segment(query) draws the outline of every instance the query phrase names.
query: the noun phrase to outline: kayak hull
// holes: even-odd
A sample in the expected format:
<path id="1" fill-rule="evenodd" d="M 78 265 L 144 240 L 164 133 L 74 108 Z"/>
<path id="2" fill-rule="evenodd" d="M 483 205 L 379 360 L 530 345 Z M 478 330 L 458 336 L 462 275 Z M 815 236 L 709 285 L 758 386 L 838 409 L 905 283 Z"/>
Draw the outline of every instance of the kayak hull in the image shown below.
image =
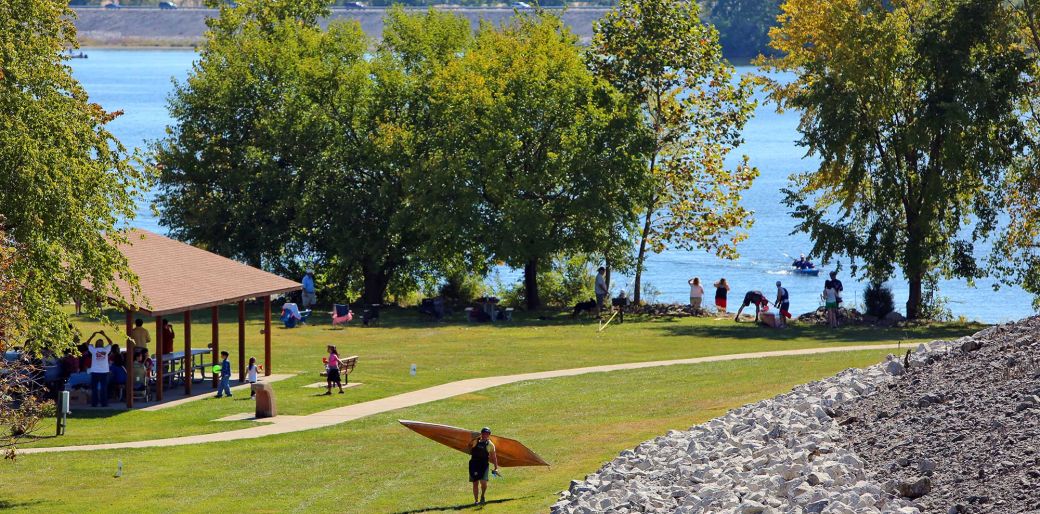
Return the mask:
<path id="1" fill-rule="evenodd" d="M 470 443 L 480 436 L 479 432 L 446 425 L 406 420 L 398 420 L 401 424 L 417 433 L 444 445 L 464 453 L 469 454 Z M 539 456 L 518 441 L 508 438 L 493 435 L 489 438 L 495 446 L 499 467 L 544 466 L 550 465 Z"/>
<path id="2" fill-rule="evenodd" d="M 817 268 L 811 269 L 796 269 L 798 268 L 792 270 L 792 273 L 796 275 L 813 276 L 818 276 L 821 270 Z"/>

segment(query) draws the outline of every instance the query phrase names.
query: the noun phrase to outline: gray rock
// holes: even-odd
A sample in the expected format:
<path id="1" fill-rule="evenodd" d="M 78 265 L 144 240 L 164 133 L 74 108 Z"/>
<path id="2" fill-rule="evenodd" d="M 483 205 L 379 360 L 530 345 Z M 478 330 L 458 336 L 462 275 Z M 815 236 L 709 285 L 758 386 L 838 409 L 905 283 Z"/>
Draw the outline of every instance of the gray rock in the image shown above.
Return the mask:
<path id="1" fill-rule="evenodd" d="M 919 498 L 929 493 L 932 488 L 931 478 L 923 477 L 915 481 L 908 481 L 900 482 L 897 486 L 897 490 L 899 495 L 906 498 L 915 499 Z"/>
<path id="2" fill-rule="evenodd" d="M 902 363 L 897 360 L 889 360 L 885 365 L 885 371 L 890 374 L 896 376 L 900 376 L 905 373 L 905 369 Z"/>
<path id="3" fill-rule="evenodd" d="M 970 339 L 961 344 L 961 350 L 963 353 L 967 353 L 979 350 L 982 346 L 982 342 L 972 339 Z"/>
<path id="4" fill-rule="evenodd" d="M 809 504 L 805 506 L 805 512 L 815 514 L 820 513 L 830 504 L 830 500 L 820 500 Z"/>

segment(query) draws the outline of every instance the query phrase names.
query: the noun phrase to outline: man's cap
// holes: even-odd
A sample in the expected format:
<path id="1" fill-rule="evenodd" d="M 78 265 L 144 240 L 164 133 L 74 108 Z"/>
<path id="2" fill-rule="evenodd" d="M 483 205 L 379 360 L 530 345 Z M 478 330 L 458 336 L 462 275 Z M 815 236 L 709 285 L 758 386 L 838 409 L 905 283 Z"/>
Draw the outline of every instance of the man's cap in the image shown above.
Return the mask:
<path id="1" fill-rule="evenodd" d="M 307 268 L 306 271 L 306 273 L 310 274 L 314 274 L 314 269 L 312 268 Z"/>
<path id="2" fill-rule="evenodd" d="M 487 427 L 483 427 L 481 430 L 481 433 L 484 433 L 491 434 L 491 429 Z"/>

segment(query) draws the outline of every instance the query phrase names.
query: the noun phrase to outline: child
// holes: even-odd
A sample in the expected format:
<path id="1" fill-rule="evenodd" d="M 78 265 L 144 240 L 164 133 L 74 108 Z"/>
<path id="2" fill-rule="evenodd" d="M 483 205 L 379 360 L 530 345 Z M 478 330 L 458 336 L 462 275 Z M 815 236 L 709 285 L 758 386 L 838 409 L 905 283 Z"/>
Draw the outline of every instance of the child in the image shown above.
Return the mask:
<path id="1" fill-rule="evenodd" d="M 247 371 L 246 369 L 248 383 L 250 383 L 251 393 L 250 398 L 255 400 L 255 391 L 251 386 L 257 382 L 257 374 L 256 357 L 250 357 L 248 364 Z"/>
<path id="2" fill-rule="evenodd" d="M 326 350 L 330 353 L 327 359 L 327 391 L 324 395 L 331 395 L 331 388 L 334 383 L 339 389 L 339 393 L 343 395 L 344 391 L 341 382 L 339 366 L 340 360 L 338 356 L 338 351 L 334 345 L 328 345 Z"/>
<path id="3" fill-rule="evenodd" d="M 221 351 L 220 354 L 222 358 L 221 367 L 221 372 L 220 381 L 216 398 L 222 398 L 226 391 L 226 396 L 233 397 L 230 388 L 231 366 L 229 360 L 229 352 L 225 351 Z"/>

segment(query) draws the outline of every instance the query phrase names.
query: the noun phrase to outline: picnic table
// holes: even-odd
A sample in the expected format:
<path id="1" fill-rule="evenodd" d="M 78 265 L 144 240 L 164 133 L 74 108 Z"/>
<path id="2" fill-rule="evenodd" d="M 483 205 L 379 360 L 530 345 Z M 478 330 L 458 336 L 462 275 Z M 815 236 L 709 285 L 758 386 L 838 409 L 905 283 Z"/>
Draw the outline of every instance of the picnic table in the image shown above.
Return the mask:
<path id="1" fill-rule="evenodd" d="M 201 375 L 200 381 L 206 381 L 206 371 L 211 368 L 212 364 L 203 356 L 210 355 L 211 349 L 192 349 L 188 359 L 185 358 L 185 352 L 180 351 L 163 354 L 162 356 L 164 380 L 168 377 L 171 384 L 173 384 L 176 377 L 180 377 L 181 381 L 187 379 L 187 372 L 190 371 L 190 378 L 194 383 L 195 379 L 195 370 L 199 370 Z"/>

